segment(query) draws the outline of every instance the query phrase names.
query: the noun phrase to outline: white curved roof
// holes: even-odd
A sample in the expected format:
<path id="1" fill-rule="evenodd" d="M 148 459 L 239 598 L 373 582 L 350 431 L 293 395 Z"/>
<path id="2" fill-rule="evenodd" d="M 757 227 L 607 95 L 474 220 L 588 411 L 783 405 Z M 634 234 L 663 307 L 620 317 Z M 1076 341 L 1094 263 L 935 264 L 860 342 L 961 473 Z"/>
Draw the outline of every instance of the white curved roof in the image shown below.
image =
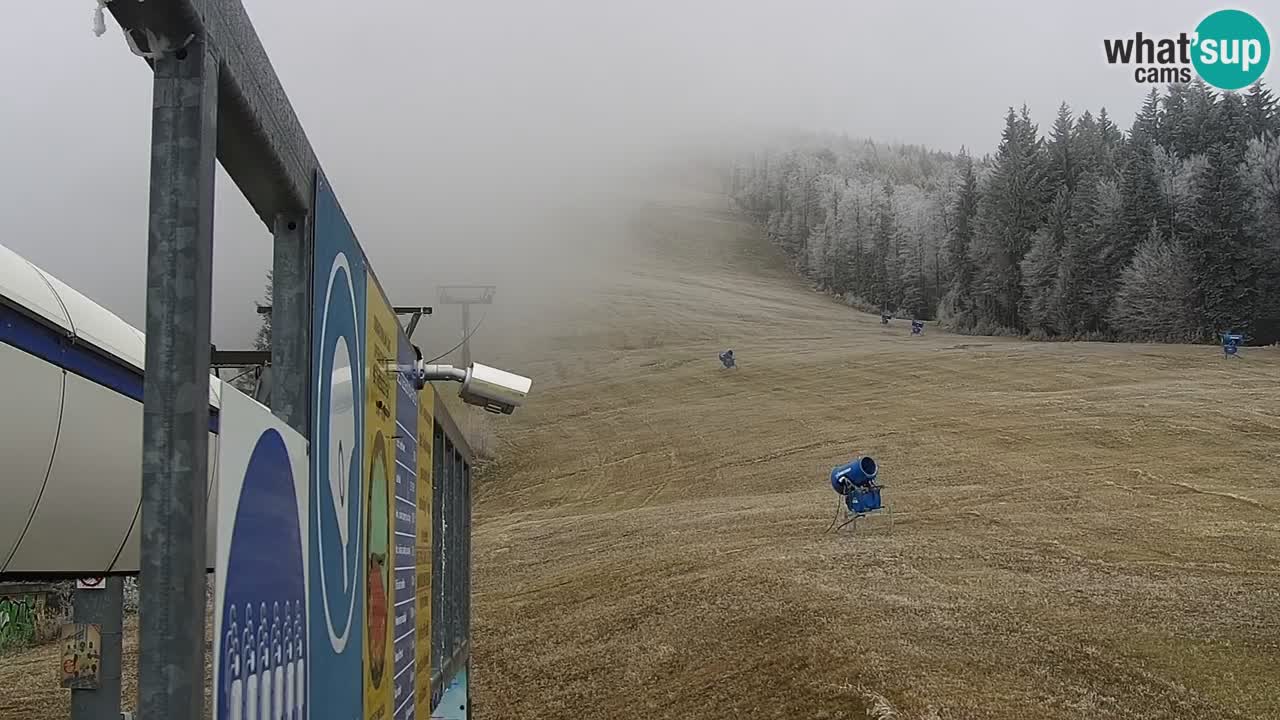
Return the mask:
<path id="1" fill-rule="evenodd" d="M 0 342 L 0 397 L 9 402 L 0 413 L 0 493 L 0 574 L 137 572 L 141 538 L 139 518 L 143 417 L 141 376 L 145 359 L 145 338 L 143 332 L 7 248 L 0 246 L 0 309 L 9 320 L 16 311 L 25 317 L 4 328 L 4 342 Z M 221 424 L 210 425 L 208 499 L 216 509 Z M 257 413 L 232 422 L 252 425 L 272 418 L 269 410 L 249 398 L 245 403 Z M 210 511 L 206 530 L 209 568 L 215 558 L 216 511 Z M 225 390 L 217 377 L 210 376 L 209 404 L 220 411 Z M 68 528 L 74 529 L 75 543 L 65 541 Z"/>
<path id="2" fill-rule="evenodd" d="M 20 306 L 49 323 L 70 333 L 71 327 L 67 314 L 53 289 L 46 281 L 43 273 L 24 258 L 0 244 L 0 295 L 16 306 Z"/>
<path id="3" fill-rule="evenodd" d="M 143 332 L 55 277 L 4 246 L 0 244 L 0 298 L 22 308 L 51 325 L 61 329 L 78 341 L 92 346 L 98 350 L 141 372 L 145 361 L 145 336 Z M 210 376 L 210 405 L 218 408 L 222 384 L 217 378 Z"/>

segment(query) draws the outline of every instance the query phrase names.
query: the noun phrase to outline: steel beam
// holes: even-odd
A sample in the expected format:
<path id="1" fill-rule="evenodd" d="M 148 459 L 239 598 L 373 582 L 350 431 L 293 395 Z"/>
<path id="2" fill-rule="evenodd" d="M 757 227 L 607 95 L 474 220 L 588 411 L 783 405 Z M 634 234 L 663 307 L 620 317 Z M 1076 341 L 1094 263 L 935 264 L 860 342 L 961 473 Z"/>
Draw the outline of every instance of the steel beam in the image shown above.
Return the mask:
<path id="1" fill-rule="evenodd" d="M 270 364 L 272 356 L 270 351 L 254 350 L 215 350 L 211 354 L 211 367 L 218 368 L 236 367 L 241 368 Z"/>
<path id="2" fill-rule="evenodd" d="M 241 1 L 233 0 L 113 0 L 106 7 L 124 31 L 131 32 L 142 50 L 149 51 L 147 31 L 171 44 L 178 44 L 191 35 L 205 40 L 219 58 L 218 159 L 267 227 L 273 227 L 278 215 L 303 213 L 310 207 L 313 172 L 321 168 L 312 147 Z"/>

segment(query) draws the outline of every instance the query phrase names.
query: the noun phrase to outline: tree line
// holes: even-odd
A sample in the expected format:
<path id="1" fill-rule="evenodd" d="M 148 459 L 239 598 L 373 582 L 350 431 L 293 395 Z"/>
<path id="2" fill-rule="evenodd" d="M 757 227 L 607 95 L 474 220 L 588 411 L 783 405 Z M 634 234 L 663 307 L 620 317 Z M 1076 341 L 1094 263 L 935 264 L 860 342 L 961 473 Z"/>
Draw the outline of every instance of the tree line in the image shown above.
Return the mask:
<path id="1" fill-rule="evenodd" d="M 1280 341 L 1280 114 L 1274 94 L 1260 82 L 1241 93 L 1219 92 L 1198 81 L 1151 90 L 1127 132 L 1116 126 L 1105 109 L 1075 115 L 1064 102 L 1046 137 L 1025 108 L 1008 110 L 997 152 L 980 158 L 925 148 L 814 134 L 791 137 L 738 159 L 726 177 L 732 199 L 766 229 L 768 237 L 815 286 L 863 309 L 938 320 L 952 329 L 973 334 L 1022 334 L 1043 338 L 1184 342 L 1212 342 L 1229 329 L 1242 332 L 1251 343 Z"/>

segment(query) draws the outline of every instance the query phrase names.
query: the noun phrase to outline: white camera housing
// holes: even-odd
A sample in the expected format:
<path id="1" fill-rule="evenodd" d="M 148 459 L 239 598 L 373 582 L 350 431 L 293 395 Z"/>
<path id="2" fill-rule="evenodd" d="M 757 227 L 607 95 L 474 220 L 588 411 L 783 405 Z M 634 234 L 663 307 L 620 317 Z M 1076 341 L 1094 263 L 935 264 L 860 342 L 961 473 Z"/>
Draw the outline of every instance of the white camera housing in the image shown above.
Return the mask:
<path id="1" fill-rule="evenodd" d="M 475 363 L 465 370 L 451 365 L 425 364 L 421 359 L 410 365 L 389 365 L 389 370 L 406 374 L 417 389 L 422 389 L 427 383 L 435 381 L 454 381 L 463 384 L 458 396 L 466 403 L 481 407 L 492 413 L 512 414 L 516 408 L 522 405 L 529 392 L 532 383 L 531 379 L 493 367 Z"/>
<path id="2" fill-rule="evenodd" d="M 474 362 L 466 371 L 466 378 L 458 395 L 465 403 L 482 407 L 492 413 L 510 414 L 518 407 L 523 404 L 531 388 L 531 379 L 496 368 Z"/>

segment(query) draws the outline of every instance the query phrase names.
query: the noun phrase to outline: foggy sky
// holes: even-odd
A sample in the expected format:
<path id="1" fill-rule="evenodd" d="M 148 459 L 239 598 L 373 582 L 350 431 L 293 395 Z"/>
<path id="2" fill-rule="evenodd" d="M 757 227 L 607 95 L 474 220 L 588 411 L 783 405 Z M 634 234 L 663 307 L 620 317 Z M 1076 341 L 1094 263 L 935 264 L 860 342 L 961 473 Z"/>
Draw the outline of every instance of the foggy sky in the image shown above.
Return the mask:
<path id="1" fill-rule="evenodd" d="M 584 0 L 469 3 L 432 0 L 364 0 L 357 4 L 274 0 L 243 0 L 315 149 L 392 302 L 433 304 L 439 283 L 495 283 L 508 306 L 567 292 L 624 234 L 626 205 L 644 193 L 639 183 L 678 147 L 737 138 L 760 128 L 821 129 L 981 154 L 996 147 L 1006 107 L 1027 104 L 1045 132 L 1061 100 L 1080 110 L 1105 106 L 1126 129 L 1147 88 L 1134 82 L 1131 69 L 1105 64 L 1102 38 L 1187 32 L 1216 5 L 1199 2 L 845 2 L 805 0 Z M 92 0 L 22 3 L 8 14 L 10 25 L 0 49 L 5 85 L 0 106 L 0 241 L 140 327 L 143 321 L 151 83 L 147 65 L 130 54 L 113 20 L 101 39 L 91 33 Z M 219 169 L 215 241 L 214 341 L 228 347 L 244 345 L 257 326 L 253 305 L 270 262 L 269 234 Z M 1280 38 L 1280 13 L 1252 1 L 1235 6 L 1250 11 Z M 1272 58 L 1266 80 L 1280 86 L 1280 59 Z"/>

